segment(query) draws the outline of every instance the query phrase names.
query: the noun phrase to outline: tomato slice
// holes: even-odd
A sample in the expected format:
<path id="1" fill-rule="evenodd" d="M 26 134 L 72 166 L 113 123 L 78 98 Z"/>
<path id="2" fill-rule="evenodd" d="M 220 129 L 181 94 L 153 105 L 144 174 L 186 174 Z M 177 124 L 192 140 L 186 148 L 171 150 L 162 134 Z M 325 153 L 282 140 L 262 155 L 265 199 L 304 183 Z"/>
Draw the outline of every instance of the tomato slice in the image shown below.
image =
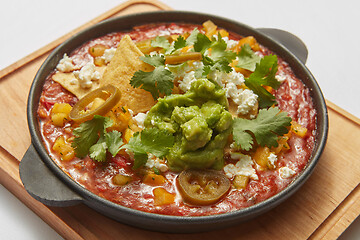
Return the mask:
<path id="1" fill-rule="evenodd" d="M 180 192 L 185 202 L 195 205 L 210 205 L 215 203 L 219 201 L 229 191 L 231 184 L 228 178 L 222 173 L 218 171 L 212 170 L 185 170 L 179 175 L 177 180 Z"/>
<path id="2" fill-rule="evenodd" d="M 94 115 L 104 115 L 112 109 L 119 101 L 121 97 L 120 90 L 116 87 L 110 84 L 103 87 L 97 89 L 89 93 L 79 100 L 73 107 L 69 115 L 70 119 L 76 122 L 83 122 L 92 119 Z M 97 98 L 105 99 L 104 103 L 99 106 L 95 109 L 91 110 L 86 110 L 84 109 Z"/>

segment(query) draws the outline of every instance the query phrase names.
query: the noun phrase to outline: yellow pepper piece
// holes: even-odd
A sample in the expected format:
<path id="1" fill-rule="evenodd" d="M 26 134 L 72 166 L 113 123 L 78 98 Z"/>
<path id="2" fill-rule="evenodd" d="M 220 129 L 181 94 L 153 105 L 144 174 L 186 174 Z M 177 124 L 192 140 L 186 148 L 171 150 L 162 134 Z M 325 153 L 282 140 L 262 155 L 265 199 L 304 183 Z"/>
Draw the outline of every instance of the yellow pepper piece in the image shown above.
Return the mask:
<path id="1" fill-rule="evenodd" d="M 166 205 L 174 203 L 175 199 L 175 194 L 173 194 L 169 192 L 163 188 L 156 188 L 153 190 L 154 198 L 154 204 L 158 206 Z"/>
<path id="2" fill-rule="evenodd" d="M 239 52 L 241 49 L 242 45 L 247 44 L 249 44 L 253 51 L 259 51 L 260 49 L 260 47 L 256 40 L 253 36 L 250 36 L 240 39 L 236 47 L 237 52 Z"/>
<path id="3" fill-rule="evenodd" d="M 306 128 L 302 126 L 298 123 L 293 121 L 291 127 L 291 131 L 297 135 L 298 136 L 302 138 L 304 138 L 306 136 L 307 132 L 307 128 Z"/>
<path id="4" fill-rule="evenodd" d="M 210 38 L 214 35 L 216 34 L 217 27 L 211 20 L 209 20 L 205 22 L 204 21 L 203 26 L 205 31 L 205 35 Z"/>
<path id="5" fill-rule="evenodd" d="M 166 182 L 166 178 L 164 176 L 160 175 L 150 172 L 148 174 L 147 173 L 143 179 L 143 183 L 151 185 L 161 185 L 165 183 Z"/>

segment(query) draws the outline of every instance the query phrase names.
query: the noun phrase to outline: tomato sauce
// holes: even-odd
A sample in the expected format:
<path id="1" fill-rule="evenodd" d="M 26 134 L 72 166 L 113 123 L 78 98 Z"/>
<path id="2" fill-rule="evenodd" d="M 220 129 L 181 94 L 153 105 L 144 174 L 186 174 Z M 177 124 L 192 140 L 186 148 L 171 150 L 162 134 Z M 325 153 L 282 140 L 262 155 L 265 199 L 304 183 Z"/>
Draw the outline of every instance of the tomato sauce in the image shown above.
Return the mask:
<path id="1" fill-rule="evenodd" d="M 169 171 L 163 174 L 168 180 L 163 186 L 168 192 L 176 194 L 175 203 L 161 206 L 155 206 L 153 198 L 153 190 L 157 187 L 146 184 L 141 181 L 142 176 L 132 169 L 133 162 L 124 156 L 119 155 L 115 157 L 109 155 L 107 163 L 98 163 L 87 157 L 83 159 L 76 158 L 70 161 L 62 161 L 58 155 L 51 149 L 57 137 L 62 135 L 72 137 L 72 129 L 68 123 L 63 127 L 56 127 L 51 123 L 50 112 L 54 103 L 68 103 L 73 106 L 77 102 L 77 98 L 51 79 L 51 75 L 46 80 L 40 100 L 38 112 L 40 125 L 44 143 L 53 160 L 72 178 L 91 192 L 120 205 L 142 211 L 169 215 L 192 216 L 197 216 L 223 213 L 251 206 L 264 200 L 280 192 L 304 169 L 311 155 L 315 139 L 316 125 L 316 112 L 313 106 L 309 91 L 304 85 L 294 74 L 287 63 L 279 58 L 279 69 L 286 79 L 274 93 L 280 109 L 289 113 L 293 120 L 299 123 L 308 130 L 306 136 L 302 138 L 293 134 L 288 142 L 290 149 L 278 157 L 277 168 L 288 166 L 296 172 L 295 176 L 282 180 L 277 170 L 263 170 L 257 164 L 255 167 L 259 180 L 251 180 L 245 189 L 231 189 L 227 196 L 217 203 L 210 206 L 191 206 L 183 202 L 177 188 L 176 181 L 177 174 Z M 89 41 L 71 53 L 74 63 L 78 65 L 84 65 L 91 57 L 88 52 L 89 48 L 100 43 L 110 47 L 116 47 L 123 35 L 128 33 L 134 41 L 139 41 L 160 35 L 179 34 L 192 31 L 195 27 L 202 28 L 200 26 L 185 24 L 163 24 L 161 25 L 148 25 L 137 27 L 132 31 L 126 33 L 122 32 L 114 33 Z M 133 181 L 126 185 L 120 187 L 112 184 L 112 177 L 120 173 L 133 176 Z M 268 55 L 271 51 L 261 46 L 261 54 Z M 242 37 L 231 33 L 231 39 L 237 40 Z"/>

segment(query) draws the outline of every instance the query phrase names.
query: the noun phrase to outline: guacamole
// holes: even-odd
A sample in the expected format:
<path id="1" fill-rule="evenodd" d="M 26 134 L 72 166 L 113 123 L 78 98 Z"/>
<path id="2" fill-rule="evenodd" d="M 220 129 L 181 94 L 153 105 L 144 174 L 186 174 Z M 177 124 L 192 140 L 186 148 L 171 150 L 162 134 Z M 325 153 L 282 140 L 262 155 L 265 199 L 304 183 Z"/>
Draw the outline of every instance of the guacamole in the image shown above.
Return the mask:
<path id="1" fill-rule="evenodd" d="M 189 91 L 184 94 L 173 94 L 164 98 L 160 98 L 157 103 L 150 110 L 145 120 L 144 124 L 146 128 L 154 127 L 163 130 L 167 130 L 175 136 L 175 142 L 166 157 L 171 170 L 176 171 L 180 171 L 186 169 L 201 169 L 210 168 L 221 169 L 223 166 L 223 150 L 231 132 L 232 116 L 228 111 L 228 103 L 225 94 L 225 90 L 207 79 L 198 79 L 193 82 Z"/>

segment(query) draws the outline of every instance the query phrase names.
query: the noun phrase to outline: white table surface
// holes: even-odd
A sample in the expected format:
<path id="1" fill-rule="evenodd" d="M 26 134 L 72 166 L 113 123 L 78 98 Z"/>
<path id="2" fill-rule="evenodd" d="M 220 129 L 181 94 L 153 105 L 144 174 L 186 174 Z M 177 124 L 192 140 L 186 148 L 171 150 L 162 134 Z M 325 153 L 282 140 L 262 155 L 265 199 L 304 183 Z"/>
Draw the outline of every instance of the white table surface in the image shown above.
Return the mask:
<path id="1" fill-rule="evenodd" d="M 357 117 L 360 117 L 360 98 L 357 92 L 360 88 L 360 59 L 360 29 L 358 25 L 360 21 L 360 16 L 358 12 L 360 8 L 360 2 L 348 0 L 341 1 L 329 0 L 316 1 L 312 0 L 293 1 L 283 0 L 264 1 L 256 0 L 247 1 L 223 0 L 219 1 L 201 0 L 163 0 L 169 7 L 179 10 L 199 11 L 218 15 L 236 20 L 256 28 L 260 27 L 277 28 L 291 32 L 301 38 L 307 46 L 309 53 L 307 66 L 316 78 L 326 98 Z M 60 1 L 38 0 L 10 0 L 12 1 L 0 1 L 0 70 L 61 36 L 123 2 L 118 0 L 64 0 Z M 0 239 L 62 239 L 60 236 L 5 188 L 0 186 Z M 339 239 L 360 239 L 360 219 L 358 218 L 345 232 Z"/>

